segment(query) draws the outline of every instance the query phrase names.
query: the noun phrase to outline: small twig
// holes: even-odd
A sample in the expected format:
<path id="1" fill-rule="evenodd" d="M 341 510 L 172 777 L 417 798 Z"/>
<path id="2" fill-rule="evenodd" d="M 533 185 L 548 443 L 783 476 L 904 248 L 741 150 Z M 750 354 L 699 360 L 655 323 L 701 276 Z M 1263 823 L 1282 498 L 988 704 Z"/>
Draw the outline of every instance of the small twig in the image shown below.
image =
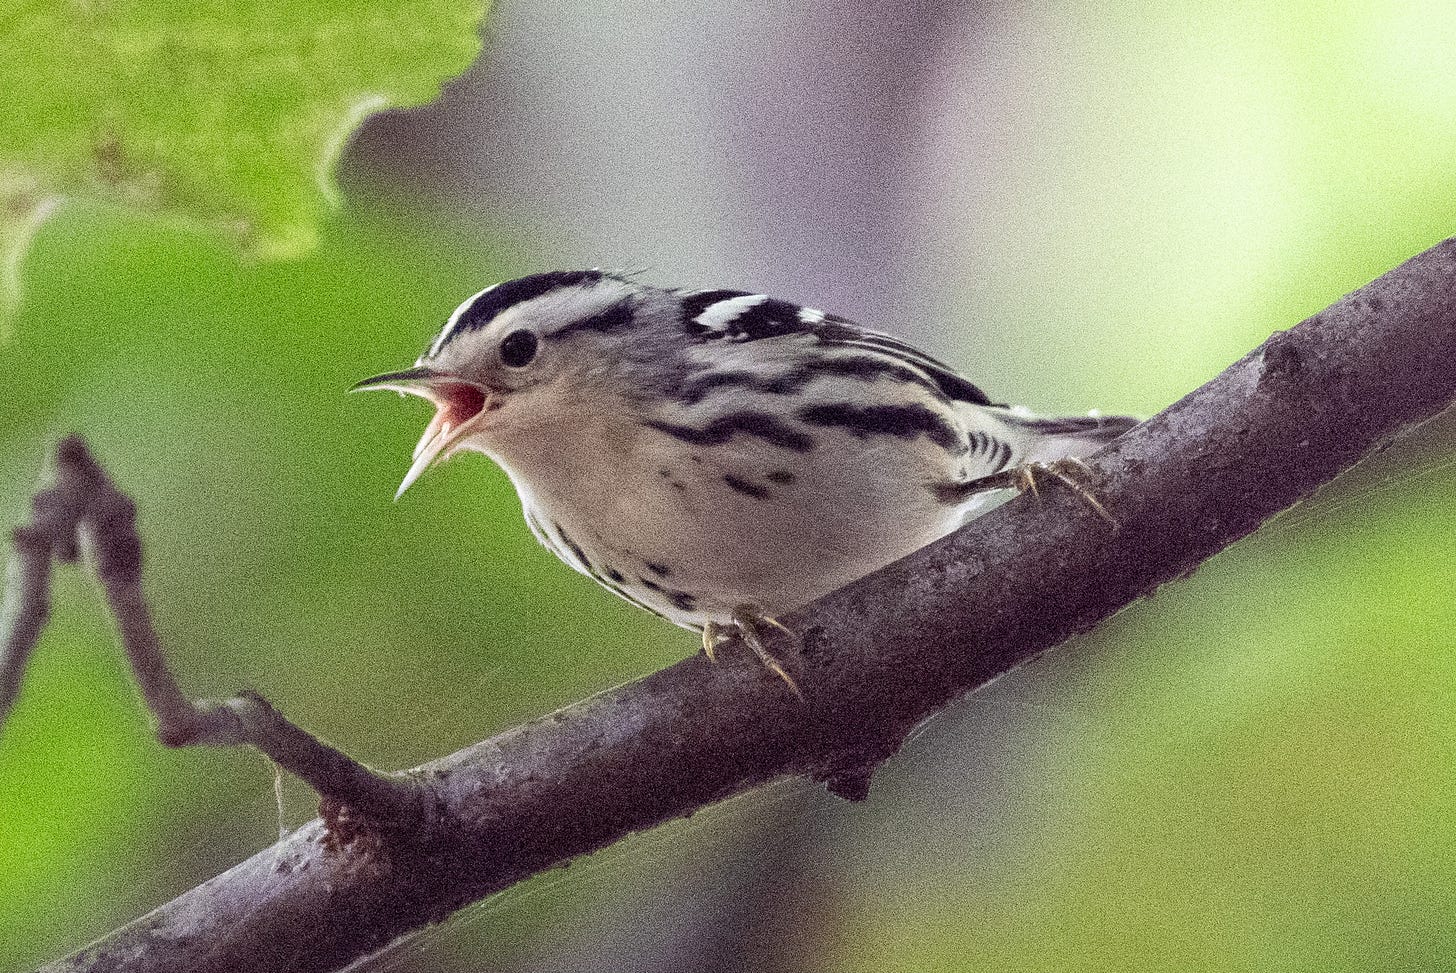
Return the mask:
<path id="1" fill-rule="evenodd" d="M 381 822 L 418 821 L 428 809 L 423 790 L 411 777 L 382 774 L 367 767 L 287 720 L 264 697 L 246 692 L 227 699 L 193 702 L 183 693 L 166 661 L 142 586 L 142 544 L 135 525 L 135 503 L 115 486 L 80 437 L 66 438 L 57 449 L 55 483 L 36 494 L 32 523 L 16 530 L 0 624 L 0 727 L 18 692 L 26 663 L 49 617 L 52 560 L 76 561 L 82 549 L 95 564 L 97 577 L 117 627 L 118 638 L 134 674 L 143 699 L 155 721 L 158 738 L 168 747 L 252 745 L 326 798 Z"/>
<path id="2" fill-rule="evenodd" d="M 1456 238 L 1428 251 L 1286 332 L 1277 334 L 1208 383 L 1117 440 L 1091 461 L 1092 488 L 1116 515 L 1119 530 L 1087 529 L 1092 512 L 1069 490 L 1013 500 L 935 543 L 782 619 L 804 639 L 799 661 L 806 700 L 766 690 L 762 668 L 714 665 L 700 655 L 425 765 L 415 777 L 438 804 L 438 826 L 414 840 L 388 844 L 377 868 L 359 868 L 359 856 L 335 854 L 317 821 L 46 970 L 50 973 L 267 973 L 332 971 L 483 896 L 620 839 L 789 774 L 838 781 L 839 792 L 861 797 L 870 774 L 928 715 L 1198 566 L 1410 426 L 1456 403 Z"/>
<path id="3" fill-rule="evenodd" d="M 18 694 L 29 658 L 49 618 L 53 560 L 74 561 L 78 555 L 76 528 L 87 503 L 87 486 L 80 478 L 60 477 L 55 485 L 39 493 L 32 499 L 32 523 L 18 527 L 12 532 L 13 556 L 7 566 L 4 597 L 0 605 L 0 728 L 4 723 Z M 58 459 L 63 464 L 67 462 L 77 444 L 68 438 L 58 449 Z"/>

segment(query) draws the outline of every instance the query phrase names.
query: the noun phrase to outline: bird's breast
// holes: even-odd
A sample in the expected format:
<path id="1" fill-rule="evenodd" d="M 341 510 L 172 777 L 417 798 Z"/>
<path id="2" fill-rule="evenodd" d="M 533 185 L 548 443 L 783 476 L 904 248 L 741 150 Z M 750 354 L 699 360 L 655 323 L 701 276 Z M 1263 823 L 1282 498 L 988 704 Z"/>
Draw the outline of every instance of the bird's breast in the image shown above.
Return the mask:
<path id="1" fill-rule="evenodd" d="M 953 528 L 959 518 L 927 491 L 926 448 L 897 440 L 865 443 L 829 430 L 807 446 L 772 429 L 736 431 L 723 439 L 649 427 L 632 439 L 573 448 L 570 461 L 520 469 L 502 460 L 520 493 L 527 520 L 538 539 L 566 563 L 621 596 L 682 626 L 697 627 L 709 619 L 723 620 L 737 607 L 749 604 L 772 613 L 783 613 L 892 561 Z"/>

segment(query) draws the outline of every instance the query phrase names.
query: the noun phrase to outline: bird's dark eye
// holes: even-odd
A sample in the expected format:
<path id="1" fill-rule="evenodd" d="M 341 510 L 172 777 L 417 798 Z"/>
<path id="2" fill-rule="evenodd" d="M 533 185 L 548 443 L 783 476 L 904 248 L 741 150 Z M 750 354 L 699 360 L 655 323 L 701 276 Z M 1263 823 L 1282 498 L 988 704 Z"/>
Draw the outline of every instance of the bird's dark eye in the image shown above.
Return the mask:
<path id="1" fill-rule="evenodd" d="M 526 366 L 536 357 L 539 347 L 539 340 L 536 334 L 528 330 L 516 330 L 507 335 L 502 341 L 500 347 L 500 355 L 502 363 L 509 367 L 518 368 Z"/>

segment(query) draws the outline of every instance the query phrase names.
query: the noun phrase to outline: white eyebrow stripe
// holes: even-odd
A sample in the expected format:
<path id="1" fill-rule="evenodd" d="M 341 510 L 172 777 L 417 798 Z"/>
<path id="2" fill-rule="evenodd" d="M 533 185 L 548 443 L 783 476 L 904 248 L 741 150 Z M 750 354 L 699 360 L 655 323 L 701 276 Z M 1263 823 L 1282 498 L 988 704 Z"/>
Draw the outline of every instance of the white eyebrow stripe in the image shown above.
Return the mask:
<path id="1" fill-rule="evenodd" d="M 450 316 L 442 330 L 431 345 L 426 357 L 435 357 L 447 342 L 457 326 L 465 311 L 477 300 L 497 286 L 493 284 L 478 292 L 458 305 Z"/>
<path id="2" fill-rule="evenodd" d="M 767 300 L 767 295 L 755 294 L 726 299 L 712 304 L 694 319 L 699 325 L 713 330 L 722 331 L 735 319 L 753 307 Z"/>

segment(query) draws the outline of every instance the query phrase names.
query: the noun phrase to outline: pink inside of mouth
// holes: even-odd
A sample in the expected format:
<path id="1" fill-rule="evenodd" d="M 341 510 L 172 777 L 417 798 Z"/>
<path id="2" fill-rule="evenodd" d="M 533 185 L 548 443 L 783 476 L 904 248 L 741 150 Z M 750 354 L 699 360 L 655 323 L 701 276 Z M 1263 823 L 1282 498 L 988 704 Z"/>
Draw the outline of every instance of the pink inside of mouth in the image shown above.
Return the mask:
<path id="1" fill-rule="evenodd" d="M 435 391 L 439 399 L 440 419 L 451 427 L 457 429 L 482 411 L 486 403 L 486 396 L 483 390 L 476 386 L 463 383 L 449 383 L 436 386 Z"/>

